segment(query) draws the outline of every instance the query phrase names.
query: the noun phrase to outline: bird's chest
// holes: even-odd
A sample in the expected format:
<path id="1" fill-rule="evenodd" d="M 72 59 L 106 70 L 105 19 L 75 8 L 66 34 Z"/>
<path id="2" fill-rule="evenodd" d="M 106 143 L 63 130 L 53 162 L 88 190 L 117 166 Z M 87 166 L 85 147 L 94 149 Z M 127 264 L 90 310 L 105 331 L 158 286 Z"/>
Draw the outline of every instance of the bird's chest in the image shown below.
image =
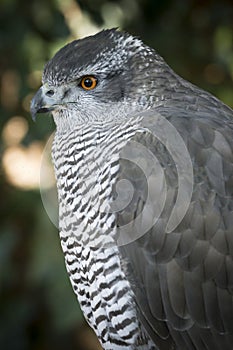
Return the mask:
<path id="1" fill-rule="evenodd" d="M 59 221 L 61 242 L 65 257 L 67 267 L 74 290 L 78 297 L 80 304 L 85 316 L 105 345 L 104 349 L 112 348 L 112 344 L 124 338 L 125 346 L 136 344 L 139 334 L 139 324 L 137 319 L 135 302 L 130 284 L 125 274 L 116 241 L 116 214 L 111 208 L 112 188 L 116 180 L 119 169 L 119 151 L 136 132 L 137 128 L 134 124 L 127 127 L 127 133 L 116 125 L 110 129 L 96 129 L 93 133 L 93 127 L 85 128 L 82 132 L 76 131 L 70 134 L 68 138 L 55 138 L 53 149 L 53 159 L 55 167 L 59 200 Z M 124 324 L 124 319 L 131 320 L 131 324 Z"/>
<path id="2" fill-rule="evenodd" d="M 53 146 L 53 160 L 55 168 L 57 183 L 59 202 L 59 223 L 61 231 L 70 235 L 70 231 L 75 232 L 76 238 L 85 245 L 88 243 L 94 246 L 100 243 L 99 240 L 103 240 L 107 243 L 115 239 L 115 227 L 114 223 L 115 219 L 115 213 L 111 206 L 113 188 L 116 182 L 119 169 L 119 164 L 120 152 L 129 139 L 134 136 L 138 129 L 138 125 L 137 121 L 131 122 L 124 126 L 116 124 L 104 126 L 100 125 L 88 125 L 80 129 L 74 130 L 67 135 L 56 135 Z"/>

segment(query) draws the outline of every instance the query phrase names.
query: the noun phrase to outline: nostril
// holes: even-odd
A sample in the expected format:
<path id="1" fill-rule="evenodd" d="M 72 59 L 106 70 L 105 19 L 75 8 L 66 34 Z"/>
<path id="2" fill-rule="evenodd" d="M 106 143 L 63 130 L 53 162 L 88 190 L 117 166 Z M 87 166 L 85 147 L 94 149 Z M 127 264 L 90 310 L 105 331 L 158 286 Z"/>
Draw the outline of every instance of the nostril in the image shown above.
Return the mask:
<path id="1" fill-rule="evenodd" d="M 54 95 L 54 90 L 48 90 L 46 93 L 46 95 L 50 97 Z"/>

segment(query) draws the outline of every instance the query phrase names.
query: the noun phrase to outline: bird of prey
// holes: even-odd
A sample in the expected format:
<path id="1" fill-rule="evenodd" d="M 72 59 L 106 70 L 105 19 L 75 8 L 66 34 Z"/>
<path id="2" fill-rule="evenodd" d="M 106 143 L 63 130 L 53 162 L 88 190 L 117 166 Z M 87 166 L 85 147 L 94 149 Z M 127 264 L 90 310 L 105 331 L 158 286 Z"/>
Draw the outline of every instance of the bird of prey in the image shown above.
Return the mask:
<path id="1" fill-rule="evenodd" d="M 152 48 L 148 47 L 139 39 L 115 29 L 108 29 L 83 39 L 73 41 L 60 49 L 46 65 L 43 74 L 43 84 L 34 97 L 31 104 L 31 114 L 51 111 L 56 125 L 52 154 L 58 190 L 60 238 L 68 273 L 85 318 L 93 329 L 105 350 L 142 349 L 176 350 L 229 350 L 233 348 L 233 111 L 213 96 L 179 77 Z"/>

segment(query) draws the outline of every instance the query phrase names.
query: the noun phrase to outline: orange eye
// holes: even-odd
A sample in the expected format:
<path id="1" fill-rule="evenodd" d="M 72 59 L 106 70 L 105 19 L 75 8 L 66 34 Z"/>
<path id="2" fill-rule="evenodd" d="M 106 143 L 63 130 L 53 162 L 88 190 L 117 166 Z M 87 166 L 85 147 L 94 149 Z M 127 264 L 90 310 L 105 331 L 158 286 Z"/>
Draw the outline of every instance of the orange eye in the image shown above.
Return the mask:
<path id="1" fill-rule="evenodd" d="M 86 76 L 82 78 L 80 84 L 83 89 L 87 90 L 91 90 L 95 88 L 97 84 L 97 79 L 95 77 L 91 76 Z"/>

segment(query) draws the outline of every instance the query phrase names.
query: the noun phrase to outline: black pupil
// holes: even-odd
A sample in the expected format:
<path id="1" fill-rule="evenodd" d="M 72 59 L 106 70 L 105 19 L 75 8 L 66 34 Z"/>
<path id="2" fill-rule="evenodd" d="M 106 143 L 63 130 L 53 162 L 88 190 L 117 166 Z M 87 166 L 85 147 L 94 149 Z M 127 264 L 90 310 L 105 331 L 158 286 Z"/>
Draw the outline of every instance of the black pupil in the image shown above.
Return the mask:
<path id="1" fill-rule="evenodd" d="M 87 77 L 84 81 L 84 83 L 85 87 L 90 88 L 93 84 L 93 83 L 92 79 L 88 78 Z"/>

